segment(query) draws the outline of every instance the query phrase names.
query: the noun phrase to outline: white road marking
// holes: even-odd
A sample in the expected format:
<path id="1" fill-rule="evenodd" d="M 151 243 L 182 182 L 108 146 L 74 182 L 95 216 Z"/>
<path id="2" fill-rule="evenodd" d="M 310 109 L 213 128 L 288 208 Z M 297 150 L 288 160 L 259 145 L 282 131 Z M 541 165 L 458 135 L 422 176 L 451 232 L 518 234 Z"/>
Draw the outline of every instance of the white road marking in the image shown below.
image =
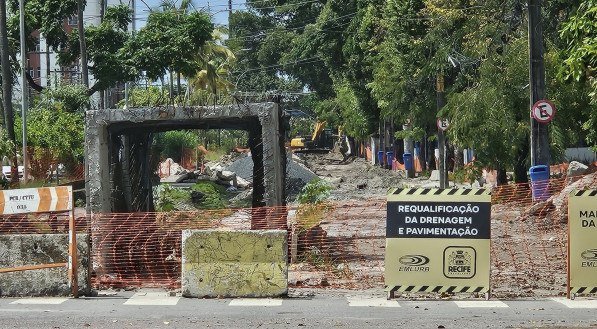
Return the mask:
<path id="1" fill-rule="evenodd" d="M 509 306 L 503 302 L 495 300 L 496 301 L 454 301 L 455 304 L 460 308 L 508 308 Z"/>
<path id="2" fill-rule="evenodd" d="M 229 306 L 281 306 L 282 304 L 282 299 L 272 299 L 266 298 L 262 299 L 258 298 L 241 298 L 239 299 L 233 299 L 229 304 Z"/>
<path id="3" fill-rule="evenodd" d="M 181 297 L 171 296 L 166 292 L 137 292 L 125 302 L 124 305 L 150 306 L 176 306 Z"/>
<path id="4" fill-rule="evenodd" d="M 10 304 L 32 305 L 56 305 L 61 304 L 67 300 L 69 299 L 67 298 L 22 298 L 24 299 L 19 299 L 12 302 Z"/>
<path id="5" fill-rule="evenodd" d="M 576 299 L 572 300 L 565 298 L 552 298 L 552 300 L 564 305 L 569 308 L 597 308 L 597 300 L 591 299 Z"/>
<path id="6" fill-rule="evenodd" d="M 365 297 L 353 296 L 346 296 L 349 303 L 349 306 L 354 307 L 401 307 L 396 300 L 387 300 L 387 298 L 378 298 L 363 296 Z"/>

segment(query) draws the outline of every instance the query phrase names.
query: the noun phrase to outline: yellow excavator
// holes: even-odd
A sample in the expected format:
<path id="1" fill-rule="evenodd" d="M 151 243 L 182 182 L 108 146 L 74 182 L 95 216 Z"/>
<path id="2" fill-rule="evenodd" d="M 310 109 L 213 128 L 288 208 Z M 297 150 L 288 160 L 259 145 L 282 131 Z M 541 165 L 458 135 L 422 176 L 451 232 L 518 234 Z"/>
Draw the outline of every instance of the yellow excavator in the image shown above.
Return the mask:
<path id="1" fill-rule="evenodd" d="M 318 121 L 315 125 L 313 133 L 311 137 L 297 137 L 292 139 L 290 145 L 292 150 L 296 153 L 327 153 L 332 149 L 333 145 L 333 141 L 332 134 L 330 129 L 325 129 L 326 121 Z"/>

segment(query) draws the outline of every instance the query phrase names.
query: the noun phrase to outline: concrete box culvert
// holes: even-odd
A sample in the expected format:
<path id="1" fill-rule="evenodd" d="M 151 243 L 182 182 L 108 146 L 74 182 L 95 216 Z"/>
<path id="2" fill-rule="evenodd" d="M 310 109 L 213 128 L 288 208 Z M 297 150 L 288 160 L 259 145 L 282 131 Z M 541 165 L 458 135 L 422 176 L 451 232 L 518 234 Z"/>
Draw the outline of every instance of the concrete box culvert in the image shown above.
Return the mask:
<path id="1" fill-rule="evenodd" d="M 68 234 L 9 234 L 0 236 L 0 268 L 9 268 L 23 266 L 68 262 Z M 41 296 L 68 296 L 71 292 L 69 287 L 68 272 L 66 267 L 4 273 L 0 273 L 0 297 Z M 89 295 L 91 290 L 89 271 L 89 263 L 90 247 L 88 234 L 77 234 L 78 260 L 78 282 L 80 295 Z"/>

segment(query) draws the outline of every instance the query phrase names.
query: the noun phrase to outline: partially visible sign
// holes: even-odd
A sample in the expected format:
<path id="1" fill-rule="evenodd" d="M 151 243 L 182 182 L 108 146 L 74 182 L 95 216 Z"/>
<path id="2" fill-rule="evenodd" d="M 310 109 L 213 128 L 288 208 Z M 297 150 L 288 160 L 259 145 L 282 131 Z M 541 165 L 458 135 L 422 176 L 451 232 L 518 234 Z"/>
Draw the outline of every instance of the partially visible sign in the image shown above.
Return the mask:
<path id="1" fill-rule="evenodd" d="M 0 191 L 0 214 L 15 214 L 27 213 L 58 212 L 69 211 L 73 209 L 72 194 L 72 186 L 62 186 L 60 187 L 52 187 L 24 189 L 6 190 Z"/>
<path id="2" fill-rule="evenodd" d="M 555 105 L 551 102 L 547 100 L 538 100 L 533 106 L 531 110 L 531 115 L 537 122 L 546 124 L 553 120 L 553 118 L 555 115 L 556 109 Z"/>
<path id="3" fill-rule="evenodd" d="M 573 191 L 569 196 L 568 214 L 569 221 L 568 248 L 568 267 L 569 293 L 576 294 L 597 294 L 597 190 L 582 190 L 580 191 Z"/>
<path id="4" fill-rule="evenodd" d="M 490 224 L 491 198 L 489 190 L 483 189 L 398 189 L 388 195 L 387 212 L 385 270 L 385 284 L 391 295 L 394 291 L 405 292 L 473 292 L 484 293 L 489 291 L 490 261 Z"/>
<path id="5" fill-rule="evenodd" d="M 437 121 L 437 126 L 439 130 L 445 131 L 449 128 L 450 124 L 448 119 L 446 118 L 438 118 Z"/>

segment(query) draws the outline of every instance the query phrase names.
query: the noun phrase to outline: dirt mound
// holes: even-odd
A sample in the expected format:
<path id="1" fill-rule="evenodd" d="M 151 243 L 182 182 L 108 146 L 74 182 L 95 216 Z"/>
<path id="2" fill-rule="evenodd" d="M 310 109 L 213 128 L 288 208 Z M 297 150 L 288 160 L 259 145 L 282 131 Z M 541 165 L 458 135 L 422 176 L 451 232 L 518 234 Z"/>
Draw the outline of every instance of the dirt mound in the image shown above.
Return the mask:
<path id="1" fill-rule="evenodd" d="M 316 154 L 307 154 L 302 156 L 307 167 L 321 178 L 329 182 L 333 188 L 330 199 L 337 200 L 357 199 L 361 200 L 385 198 L 388 189 L 402 186 L 401 180 L 405 179 L 400 172 L 388 170 L 380 167 L 371 165 L 367 160 L 360 158 L 352 158 L 344 162 L 341 156 L 337 154 L 331 153 L 326 155 Z"/>

